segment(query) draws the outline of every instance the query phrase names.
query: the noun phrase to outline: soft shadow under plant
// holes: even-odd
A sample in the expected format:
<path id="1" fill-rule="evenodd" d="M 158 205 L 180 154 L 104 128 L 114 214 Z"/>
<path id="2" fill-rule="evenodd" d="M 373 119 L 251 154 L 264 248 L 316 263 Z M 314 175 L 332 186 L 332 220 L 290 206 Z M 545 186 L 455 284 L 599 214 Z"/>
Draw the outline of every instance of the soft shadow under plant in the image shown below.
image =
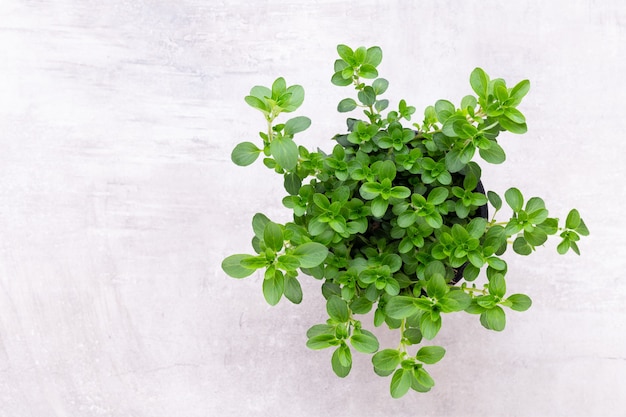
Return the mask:
<path id="1" fill-rule="evenodd" d="M 529 255 L 552 235 L 560 235 L 557 251 L 563 255 L 570 249 L 579 255 L 578 239 L 589 233 L 577 210 L 571 210 L 562 224 L 549 214 L 541 197 L 525 198 L 517 188 L 508 188 L 503 198 L 513 214 L 504 221 L 495 220 L 504 203 L 496 192 L 483 190 L 479 160 L 494 164 L 504 163 L 505 153 L 497 138 L 504 131 L 522 135 L 527 130 L 525 117 L 518 109 L 531 84 L 526 79 L 508 88 L 503 78 L 491 79 L 480 67 L 470 73 L 470 85 L 475 94 L 465 96 L 458 106 L 444 99 L 425 109 L 422 123 L 411 123 L 417 110 L 401 99 L 396 109 L 388 110 L 390 101 L 380 98 L 388 88 L 388 81 L 378 77 L 377 67 L 382 59 L 382 49 L 338 45 L 332 84 L 353 87 L 357 96 L 339 101 L 338 112 L 362 111 L 364 117 L 347 119 L 347 132 L 334 137 L 336 144 L 330 153 L 309 150 L 296 144 L 294 136 L 310 127 L 310 118 L 299 116 L 277 123 L 279 115 L 297 110 L 304 100 L 304 89 L 298 85 L 288 86 L 283 78 L 276 79 L 271 87 L 255 86 L 244 100 L 263 114 L 266 122 L 258 144 L 243 141 L 232 152 L 233 163 L 246 167 L 263 154 L 263 164 L 283 176 L 287 195 L 281 202 L 295 214 L 292 222 L 278 224 L 259 213 L 252 218 L 254 254 L 229 255 L 221 266 L 230 277 L 243 278 L 264 269 L 263 294 L 268 303 L 275 306 L 282 297 L 299 304 L 303 296 L 298 277 L 300 271 L 321 281 L 329 320 L 309 328 L 307 346 L 313 349 L 333 348 L 332 369 L 341 378 L 350 373 L 353 350 L 371 355 L 375 374 L 391 377 L 390 392 L 395 399 L 410 390 L 428 392 L 435 384 L 424 366 L 438 362 L 445 355 L 444 347 L 422 344 L 435 338 L 442 325 L 443 316 L 457 311 L 477 315 L 484 328 L 501 332 L 505 326 L 505 308 L 523 312 L 531 306 L 531 299 L 525 294 L 507 294 L 506 279 L 507 265 L 502 256 L 509 246 L 519 255 Z M 373 310 L 374 327 L 385 325 L 398 331 L 398 347 L 381 349 L 376 337 L 357 317 Z M 482 270 L 486 278 L 484 286 L 475 283 Z M 494 212 L 488 217 L 487 202 Z"/>

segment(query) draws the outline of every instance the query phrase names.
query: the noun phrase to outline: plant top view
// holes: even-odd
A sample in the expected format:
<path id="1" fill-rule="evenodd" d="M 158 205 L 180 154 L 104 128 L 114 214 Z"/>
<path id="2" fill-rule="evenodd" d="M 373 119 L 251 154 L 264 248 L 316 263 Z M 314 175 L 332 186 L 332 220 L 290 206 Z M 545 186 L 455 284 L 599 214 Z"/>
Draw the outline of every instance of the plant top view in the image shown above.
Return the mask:
<path id="1" fill-rule="evenodd" d="M 394 109 L 383 96 L 390 83 L 377 73 L 382 59 L 382 48 L 339 45 L 331 81 L 335 86 L 355 88 L 356 96 L 339 101 L 337 111 L 344 113 L 356 111 L 361 114 L 347 119 L 347 129 L 333 138 L 335 145 L 329 153 L 307 149 L 294 141 L 294 136 L 310 127 L 311 120 L 303 115 L 279 121 L 280 115 L 296 111 L 304 100 L 304 89 L 298 85 L 288 86 L 283 78 L 276 79 L 270 87 L 254 86 L 244 101 L 262 113 L 266 123 L 257 142 L 238 143 L 231 155 L 234 163 L 246 167 L 262 156 L 264 165 L 283 176 L 286 194 L 281 203 L 293 212 L 293 221 L 280 225 L 259 212 L 252 217 L 254 254 L 236 254 L 223 259 L 222 268 L 230 277 L 243 278 L 263 269 L 262 292 L 268 304 L 275 305 L 284 297 L 297 305 L 303 298 L 299 277 L 300 272 L 321 281 L 321 292 L 326 301 L 328 320 L 309 328 L 307 346 L 312 349 L 333 349 L 331 369 L 343 378 L 351 371 L 353 351 L 370 354 L 375 374 L 390 377 L 390 395 L 398 399 L 411 389 L 427 393 L 435 384 L 426 367 L 443 359 L 445 348 L 430 343 L 438 335 L 445 316 L 456 311 L 476 315 L 484 328 L 501 332 L 506 324 L 505 310 L 525 311 L 532 305 L 528 295 L 507 293 L 507 264 L 501 256 L 509 249 L 527 257 L 552 236 L 558 236 L 557 253 L 579 252 L 578 240 L 589 232 L 578 211 L 572 208 L 562 221 L 551 215 L 540 197 L 525 198 L 520 190 L 512 186 L 502 196 L 482 188 L 480 163 L 502 164 L 507 157 L 498 140 L 500 132 L 526 133 L 526 117 L 517 109 L 531 86 L 527 79 L 510 87 L 500 78 L 491 79 L 480 67 L 473 70 L 468 78 L 474 94 L 464 96 L 458 105 L 443 99 L 427 107 L 416 124 L 416 109 L 402 99 Z M 398 332 L 398 345 L 384 349 L 359 317 L 372 312 L 374 327 L 384 325 Z M 504 205 L 508 214 L 506 219 L 496 219 Z"/>

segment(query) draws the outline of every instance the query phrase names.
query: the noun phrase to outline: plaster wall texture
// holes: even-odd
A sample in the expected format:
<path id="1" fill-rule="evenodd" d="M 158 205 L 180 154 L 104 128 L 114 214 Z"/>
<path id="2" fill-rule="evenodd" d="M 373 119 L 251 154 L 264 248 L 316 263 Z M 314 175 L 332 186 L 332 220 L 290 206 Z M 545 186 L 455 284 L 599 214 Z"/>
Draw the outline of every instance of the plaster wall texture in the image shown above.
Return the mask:
<path id="1" fill-rule="evenodd" d="M 188 417 L 213 416 L 626 416 L 626 305 L 624 220 L 626 51 L 626 7 L 622 0 L 496 1 L 313 1 L 1 0 L 0 5 L 0 417 L 79 416 Z M 348 93 L 329 84 L 337 43 L 382 46 L 385 55 L 380 71 L 392 83 L 386 97 L 396 104 L 402 97 L 420 110 L 442 97 L 458 102 L 469 91 L 468 74 L 477 66 L 513 82 L 528 77 L 533 86 L 522 107 L 529 121 L 529 132 L 521 137 L 509 134 L 500 140 L 509 157 L 506 165 L 485 167 L 484 183 L 498 193 L 515 184 L 527 194 L 543 196 L 554 215 L 564 216 L 571 206 L 579 208 L 593 234 L 581 243 L 582 256 L 558 257 L 552 243 L 528 259 L 509 255 L 509 291 L 529 294 L 535 303 L 527 313 L 510 314 L 503 333 L 484 331 L 475 316 L 450 316 L 436 341 L 447 348 L 445 360 L 429 368 L 437 384 L 431 393 L 392 400 L 388 393 L 389 379 L 374 376 L 368 356 L 357 355 L 351 375 L 341 381 L 330 370 L 330 352 L 312 352 L 305 347 L 305 330 L 325 317 L 317 280 L 302 279 L 306 298 L 299 307 L 283 302 L 272 308 L 263 301 L 260 275 L 239 281 L 227 278 L 219 266 L 226 255 L 250 251 L 251 216 L 260 210 L 276 221 L 287 221 L 281 179 L 258 163 L 244 170 L 230 163 L 230 152 L 237 142 L 255 139 L 263 118 L 242 101 L 252 85 L 269 84 L 277 75 L 304 86 L 308 97 L 298 114 L 311 116 L 314 125 L 299 137 L 303 145 L 330 150 L 329 138 L 343 129 L 345 116 L 335 113 L 336 103 Z M 382 333 L 383 345 L 394 346 L 398 342 Z"/>

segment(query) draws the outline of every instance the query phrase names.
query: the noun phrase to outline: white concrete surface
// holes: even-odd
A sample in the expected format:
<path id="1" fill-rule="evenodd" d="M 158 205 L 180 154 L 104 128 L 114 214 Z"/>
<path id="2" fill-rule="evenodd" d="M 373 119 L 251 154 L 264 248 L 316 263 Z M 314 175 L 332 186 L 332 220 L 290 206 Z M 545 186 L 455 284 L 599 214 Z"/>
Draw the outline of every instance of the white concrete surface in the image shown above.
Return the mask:
<path id="1" fill-rule="evenodd" d="M 381 1 L 47 0 L 0 0 L 0 417 L 80 416 L 172 417 L 229 416 L 621 416 L 626 415 L 626 283 L 625 194 L 626 7 L 622 0 L 496 1 Z M 329 83 L 337 43 L 382 46 L 385 55 L 380 74 L 391 81 L 388 97 L 395 103 L 402 97 L 420 109 L 442 97 L 458 100 L 470 90 L 467 79 L 475 65 L 512 82 L 529 77 L 533 87 L 523 107 L 531 126 L 527 135 L 501 141 L 509 156 L 508 164 L 485 170 L 486 186 L 500 192 L 514 184 L 530 195 L 542 195 L 555 215 L 578 206 L 593 234 L 581 244 L 583 256 L 558 257 L 553 244 L 528 260 L 510 255 L 509 291 L 529 293 L 535 304 L 527 314 L 509 314 L 508 327 L 501 335 L 483 330 L 474 316 L 449 316 L 437 340 L 449 349 L 445 360 L 430 368 L 438 386 L 429 394 L 390 399 L 387 380 L 373 375 L 368 356 L 358 356 L 351 376 L 341 381 L 330 371 L 329 353 L 306 350 L 304 331 L 325 316 L 315 280 L 305 280 L 305 302 L 300 306 L 283 303 L 271 309 L 262 298 L 259 276 L 240 281 L 227 278 L 218 266 L 225 255 L 249 250 L 251 215 L 260 210 L 277 220 L 286 220 L 281 180 L 258 164 L 248 170 L 233 166 L 228 158 L 234 144 L 254 137 L 263 120 L 242 101 L 252 85 L 268 83 L 280 75 L 305 87 L 308 96 L 300 113 L 313 118 L 312 128 L 300 137 L 304 145 L 331 148 L 327 138 L 343 130 L 343 116 L 335 113 L 336 103 L 347 94 Z"/>

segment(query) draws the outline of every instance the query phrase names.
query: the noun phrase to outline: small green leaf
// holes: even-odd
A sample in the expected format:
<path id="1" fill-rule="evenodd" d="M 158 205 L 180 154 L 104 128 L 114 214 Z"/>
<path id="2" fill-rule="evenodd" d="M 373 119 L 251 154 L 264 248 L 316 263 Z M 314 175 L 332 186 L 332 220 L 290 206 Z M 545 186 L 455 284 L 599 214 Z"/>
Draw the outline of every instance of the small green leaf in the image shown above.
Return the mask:
<path id="1" fill-rule="evenodd" d="M 503 275 L 498 273 L 492 276 L 489 280 L 488 288 L 490 294 L 501 298 L 505 296 L 506 290 L 506 282 Z"/>
<path id="2" fill-rule="evenodd" d="M 286 135 L 292 136 L 297 133 L 301 132 L 307 129 L 311 124 L 311 120 L 307 117 L 299 116 L 294 118 L 290 119 L 286 122 L 284 127 L 284 131 Z"/>
<path id="3" fill-rule="evenodd" d="M 574 230 L 575 229 L 579 227 L 581 222 L 581 218 L 579 213 L 577 209 L 572 209 L 568 214 L 567 218 L 566 219 L 566 228 Z"/>
<path id="4" fill-rule="evenodd" d="M 352 84 L 352 77 L 344 77 L 343 71 L 339 71 L 334 73 L 331 79 L 331 83 L 338 86 L 348 86 Z"/>
<path id="5" fill-rule="evenodd" d="M 253 163 L 257 159 L 260 154 L 261 150 L 254 144 L 250 142 L 242 142 L 237 145 L 233 150 L 231 154 L 231 159 L 236 165 L 241 166 L 247 166 Z"/>
<path id="6" fill-rule="evenodd" d="M 337 110 L 340 112 L 348 112 L 354 110 L 357 106 L 357 104 L 355 100 L 351 98 L 347 98 L 342 100 L 341 100 L 338 105 Z"/>
<path id="7" fill-rule="evenodd" d="M 367 49 L 366 60 L 365 58 L 365 63 L 373 66 L 376 67 L 381 63 L 383 55 L 382 49 L 378 46 L 374 46 Z"/>
<path id="8" fill-rule="evenodd" d="M 288 271 L 294 271 L 300 267 L 300 262 L 296 256 L 288 255 L 280 255 L 277 259 L 277 265 L 276 263 L 277 268 L 282 269 Z"/>
<path id="9" fill-rule="evenodd" d="M 349 64 L 351 64 L 355 63 L 354 55 L 354 51 L 348 46 L 343 44 L 341 44 L 337 46 L 337 51 L 340 57 Z"/>
<path id="10" fill-rule="evenodd" d="M 334 335 L 335 333 L 335 327 L 327 324 L 318 324 L 313 326 L 308 329 L 306 335 L 309 339 L 319 335 L 325 334 L 328 335 Z"/>
<path id="11" fill-rule="evenodd" d="M 337 296 L 333 295 L 327 301 L 326 308 L 328 313 L 330 317 L 338 322 L 343 323 L 347 322 L 349 319 L 349 310 L 346 302 Z"/>
<path id="12" fill-rule="evenodd" d="M 385 313 L 391 317 L 398 319 L 402 319 L 411 316 L 420 312 L 420 310 L 415 304 L 415 298 L 406 296 L 395 296 L 389 300 L 385 307 Z"/>
<path id="13" fill-rule="evenodd" d="M 300 284 L 296 277 L 290 277 L 286 276 L 284 283 L 284 294 L 286 298 L 290 301 L 295 304 L 300 304 L 302 300 L 303 296 L 302 289 Z"/>
<path id="14" fill-rule="evenodd" d="M 283 247 L 284 239 L 283 231 L 281 226 L 277 224 L 272 222 L 268 222 L 265 226 L 263 234 L 263 239 L 267 247 L 271 248 L 275 251 L 279 251 Z"/>
<path id="15" fill-rule="evenodd" d="M 225 273 L 234 278 L 244 278 L 254 273 L 256 269 L 247 268 L 241 265 L 241 261 L 252 256 L 244 254 L 235 254 L 237 255 L 232 255 L 224 259 L 221 266 Z"/>
<path id="16" fill-rule="evenodd" d="M 270 150 L 271 154 L 279 165 L 287 170 L 291 170 L 295 168 L 297 164 L 299 155 L 297 146 L 291 138 L 279 136 L 272 141 L 270 145 Z"/>
<path id="17" fill-rule="evenodd" d="M 441 327 L 442 323 L 441 317 L 436 317 L 438 318 L 433 319 L 429 313 L 422 315 L 420 319 L 420 329 L 422 333 L 424 338 L 431 340 L 436 336 L 439 331 Z"/>
<path id="18" fill-rule="evenodd" d="M 411 371 L 400 368 L 396 370 L 392 377 L 390 387 L 390 393 L 393 398 L 399 398 L 403 396 L 407 393 L 411 386 Z"/>
<path id="19" fill-rule="evenodd" d="M 516 123 L 504 116 L 498 117 L 498 121 L 501 127 L 510 132 L 516 134 L 523 134 L 527 132 L 527 127 L 526 123 Z"/>
<path id="20" fill-rule="evenodd" d="M 429 296 L 438 299 L 444 297 L 450 290 L 443 276 L 438 274 L 433 276 L 428 280 L 426 289 Z"/>
<path id="21" fill-rule="evenodd" d="M 263 293 L 267 303 L 273 306 L 277 304 L 280 300 L 284 292 L 284 278 L 283 274 L 279 271 L 273 271 L 275 272 L 268 277 L 266 272 L 266 277 L 263 282 Z"/>
<path id="22" fill-rule="evenodd" d="M 307 242 L 296 247 L 291 254 L 299 259 L 301 268 L 312 268 L 321 264 L 326 258 L 328 254 L 328 248 L 322 244 L 315 242 Z"/>
<path id="23" fill-rule="evenodd" d="M 334 334 L 328 334 L 324 333 L 322 334 L 315 335 L 309 338 L 306 344 L 307 347 L 313 350 L 319 350 L 327 348 L 333 346 L 337 344 L 337 340 Z"/>
<path id="24" fill-rule="evenodd" d="M 301 178 L 294 172 L 290 172 L 285 174 L 284 179 L 284 187 L 288 193 L 292 196 L 298 195 L 302 182 Z"/>
<path id="25" fill-rule="evenodd" d="M 529 244 L 524 237 L 520 236 L 518 236 L 513 243 L 513 250 L 517 253 L 525 256 L 529 255 L 533 252 L 533 248 Z"/>
<path id="26" fill-rule="evenodd" d="M 479 150 L 480 155 L 486 162 L 494 164 L 499 164 L 503 163 L 506 159 L 506 155 L 503 149 L 499 144 L 492 140 L 490 147 L 485 149 L 481 148 Z"/>
<path id="27" fill-rule="evenodd" d="M 501 331 L 505 328 L 506 322 L 506 316 L 503 309 L 499 305 L 485 311 L 481 315 L 481 324 L 488 329 L 496 331 Z"/>
<path id="28" fill-rule="evenodd" d="M 376 352 L 379 348 L 379 343 L 375 336 L 361 333 L 359 334 L 353 334 L 350 339 L 351 344 L 356 350 L 362 353 L 372 353 Z"/>
<path id="29" fill-rule="evenodd" d="M 424 368 L 421 367 L 414 370 L 414 375 L 417 383 L 427 390 L 431 389 L 434 385 L 435 384 L 433 379 Z"/>
<path id="30" fill-rule="evenodd" d="M 522 193 L 516 188 L 509 188 L 505 193 L 505 199 L 510 207 L 512 208 L 515 213 L 522 211 L 524 201 Z"/>
<path id="31" fill-rule="evenodd" d="M 372 363 L 375 368 L 384 371 L 392 371 L 396 369 L 402 360 L 402 354 L 400 351 L 392 349 L 385 349 L 373 355 L 372 359 Z"/>
<path id="32" fill-rule="evenodd" d="M 446 351 L 443 347 L 437 346 L 426 346 L 419 349 L 415 357 L 417 360 L 427 364 L 433 364 L 439 362 L 444 356 Z"/>
<path id="33" fill-rule="evenodd" d="M 532 306 L 532 301 L 527 295 L 521 294 L 513 294 L 506 299 L 511 303 L 510 308 L 516 311 L 520 311 L 522 312 L 527 310 Z"/>
<path id="34" fill-rule="evenodd" d="M 267 114 L 271 111 L 264 99 L 251 95 L 244 97 L 245 102 L 252 107 L 263 112 L 263 113 Z"/>
<path id="35" fill-rule="evenodd" d="M 331 365 L 333 370 L 336 375 L 342 378 L 346 377 L 349 373 L 351 369 L 352 363 L 352 358 L 350 350 L 348 346 L 344 344 L 342 344 L 335 350 L 332 356 L 331 361 Z"/>
<path id="36" fill-rule="evenodd" d="M 294 85 L 287 88 L 288 100 L 286 103 L 281 103 L 281 108 L 282 106 L 284 112 L 292 112 L 296 110 L 300 107 L 304 100 L 305 94 L 304 88 L 299 85 Z"/>
<path id="37" fill-rule="evenodd" d="M 504 114 L 507 118 L 513 122 L 518 124 L 522 124 L 526 122 L 526 120 L 523 114 L 518 110 L 514 108 L 510 107 L 504 110 Z"/>
<path id="38" fill-rule="evenodd" d="M 519 104 L 528 92 L 530 88 L 530 82 L 527 80 L 523 80 L 516 84 L 512 89 L 509 95 L 510 100 L 512 101 L 510 104 L 515 106 Z"/>
<path id="39" fill-rule="evenodd" d="M 372 83 L 372 87 L 377 95 L 380 95 L 384 93 L 387 89 L 389 85 L 389 83 L 386 79 L 382 78 L 378 78 Z"/>
<path id="40" fill-rule="evenodd" d="M 570 249 L 571 245 L 572 242 L 568 239 L 563 239 L 561 243 L 557 246 L 557 250 L 559 254 L 564 254 Z"/>
<path id="41" fill-rule="evenodd" d="M 371 207 L 372 216 L 379 218 L 382 218 L 385 214 L 389 205 L 389 202 L 380 196 L 379 196 L 372 200 Z"/>
<path id="42" fill-rule="evenodd" d="M 376 68 L 372 65 L 368 64 L 362 64 L 358 71 L 358 75 L 363 78 L 368 79 L 372 79 L 377 77 L 378 76 L 378 72 Z"/>
<path id="43" fill-rule="evenodd" d="M 489 82 L 489 78 L 485 72 L 480 68 L 475 68 L 470 75 L 470 84 L 472 88 L 477 95 L 482 98 L 487 98 L 487 90 Z"/>

